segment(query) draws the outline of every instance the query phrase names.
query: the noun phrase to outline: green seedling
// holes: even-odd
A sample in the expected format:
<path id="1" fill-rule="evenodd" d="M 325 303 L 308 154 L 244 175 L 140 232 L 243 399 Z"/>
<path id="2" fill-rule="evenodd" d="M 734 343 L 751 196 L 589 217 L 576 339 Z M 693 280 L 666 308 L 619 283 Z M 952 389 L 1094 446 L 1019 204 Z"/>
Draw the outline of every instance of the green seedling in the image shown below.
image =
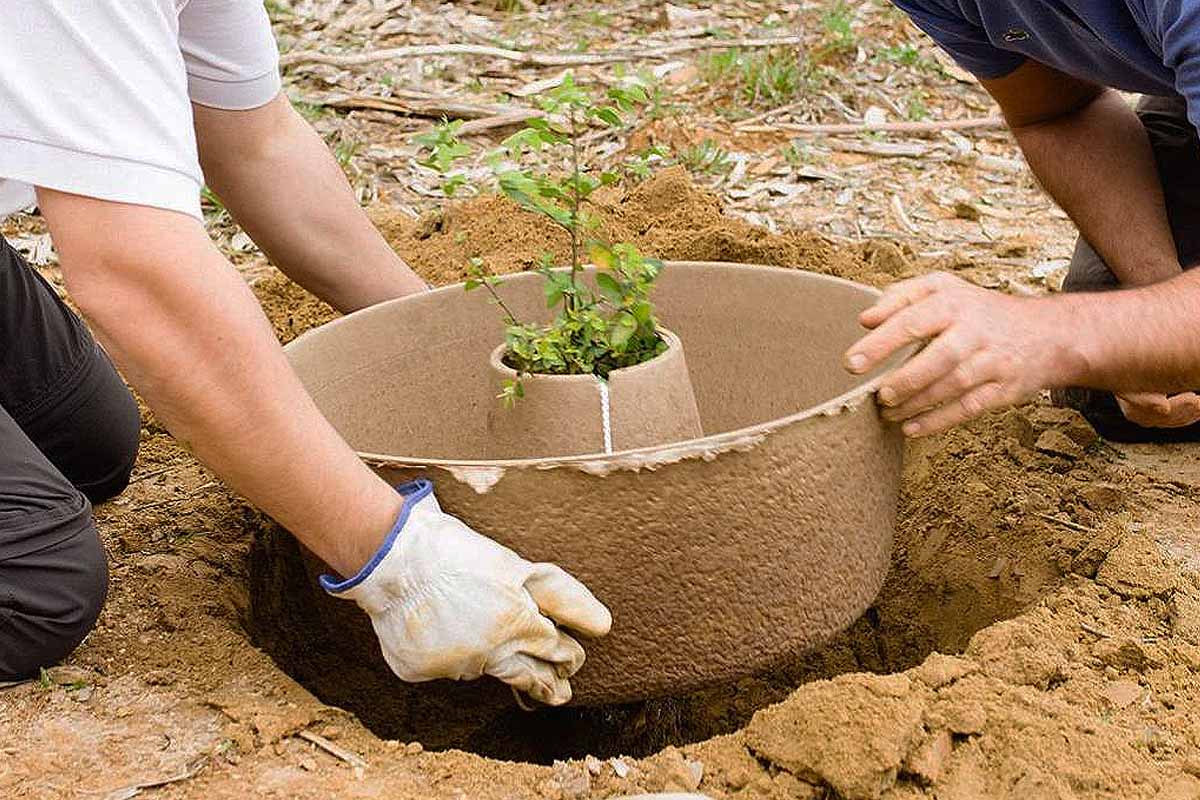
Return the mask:
<path id="1" fill-rule="evenodd" d="M 551 255 L 543 254 L 536 271 L 543 276 L 546 304 L 558 312 L 549 324 L 522 322 L 504 301 L 500 290 L 504 279 L 490 271 L 482 258 L 472 258 L 467 267 L 466 291 L 486 290 L 500 310 L 505 323 L 505 363 L 519 373 L 516 380 L 505 383 L 499 396 L 505 404 L 511 405 L 524 396 L 522 377 L 531 374 L 593 374 L 605 380 L 611 371 L 648 361 L 666 350 L 649 296 L 662 265 L 659 260 L 642 255 L 632 244 L 606 242 L 599 233 L 600 220 L 587 210 L 593 194 L 602 187 L 620 183 L 622 174 L 587 167 L 580 138 L 592 125 L 623 126 L 625 115 L 649 102 L 644 87 L 636 79 L 608 89 L 591 89 L 578 85 L 569 73 L 560 85 L 537 99 L 544 116 L 529 120 L 523 128 L 506 139 L 486 159 L 500 192 L 527 211 L 540 215 L 567 233 L 570 243 L 569 269 L 556 269 Z M 444 122 L 416 140 L 422 149 L 420 163 L 451 179 L 455 162 L 470 155 L 470 147 L 458 139 L 458 123 Z M 561 157 L 568 167 L 564 175 L 516 166 L 527 155 Z M 585 258 L 597 267 L 594 289 L 581 278 Z"/>
<path id="2" fill-rule="evenodd" d="M 711 139 L 705 139 L 699 143 L 685 147 L 677 153 L 677 161 L 694 174 L 717 175 L 728 173 L 733 167 L 733 163 L 728 152 Z"/>
<path id="3" fill-rule="evenodd" d="M 857 50 L 858 40 L 852 29 L 853 11 L 843 0 L 839 0 L 821 17 L 821 22 L 826 34 L 825 50 L 834 53 L 845 53 Z"/>
<path id="4" fill-rule="evenodd" d="M 736 84 L 735 95 L 744 105 L 771 108 L 793 102 L 805 91 L 814 88 L 818 75 L 812 65 L 790 48 L 775 47 L 761 50 L 746 51 L 734 48 L 710 54 L 702 58 L 698 64 L 701 77 L 707 82 L 714 84 Z"/>
<path id="5" fill-rule="evenodd" d="M 438 172 L 443 178 L 442 189 L 446 197 L 453 197 L 466 182 L 465 174 L 452 172 L 455 163 L 469 156 L 472 149 L 458 138 L 459 131 L 464 124 L 462 120 L 450 121 L 444 120 L 430 132 L 413 137 L 415 141 L 425 154 L 417 163 Z"/>
<path id="6" fill-rule="evenodd" d="M 905 99 L 905 114 L 910 121 L 921 121 L 928 118 L 929 114 L 924 92 L 918 89 L 914 89 L 913 91 L 909 92 Z"/>
<path id="7" fill-rule="evenodd" d="M 878 56 L 880 60 L 908 67 L 916 66 L 921 60 L 920 51 L 915 45 L 908 43 L 884 47 L 880 50 Z"/>

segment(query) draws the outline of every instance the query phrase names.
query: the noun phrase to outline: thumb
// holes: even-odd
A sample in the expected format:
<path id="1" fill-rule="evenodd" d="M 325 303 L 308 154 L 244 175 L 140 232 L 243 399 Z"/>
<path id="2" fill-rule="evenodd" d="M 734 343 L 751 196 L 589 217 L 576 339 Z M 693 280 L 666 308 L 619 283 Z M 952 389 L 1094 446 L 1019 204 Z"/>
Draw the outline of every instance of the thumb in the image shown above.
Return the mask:
<path id="1" fill-rule="evenodd" d="M 611 613 L 581 582 L 556 565 L 548 563 L 538 563 L 533 566 L 533 570 L 524 585 L 541 612 L 561 626 L 575 630 L 586 636 L 599 637 L 608 633 L 612 622 Z"/>
<path id="2" fill-rule="evenodd" d="M 1117 394 L 1118 401 L 1128 405 L 1147 407 L 1160 414 L 1169 412 L 1172 406 L 1166 394 L 1150 392 L 1127 392 Z"/>

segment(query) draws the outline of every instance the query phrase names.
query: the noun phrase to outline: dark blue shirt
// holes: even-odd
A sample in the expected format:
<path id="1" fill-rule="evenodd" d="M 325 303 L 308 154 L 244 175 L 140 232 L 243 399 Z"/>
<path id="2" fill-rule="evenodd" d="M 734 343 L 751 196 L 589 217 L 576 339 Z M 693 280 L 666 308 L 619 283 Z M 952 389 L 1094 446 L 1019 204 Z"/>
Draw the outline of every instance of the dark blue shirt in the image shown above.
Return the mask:
<path id="1" fill-rule="evenodd" d="M 1153 95 L 1183 95 L 1192 124 L 1200 128 L 1200 0 L 892 0 L 963 67 L 980 78 L 999 78 L 1015 70 L 1027 57 L 1084 80 L 1119 89 Z"/>

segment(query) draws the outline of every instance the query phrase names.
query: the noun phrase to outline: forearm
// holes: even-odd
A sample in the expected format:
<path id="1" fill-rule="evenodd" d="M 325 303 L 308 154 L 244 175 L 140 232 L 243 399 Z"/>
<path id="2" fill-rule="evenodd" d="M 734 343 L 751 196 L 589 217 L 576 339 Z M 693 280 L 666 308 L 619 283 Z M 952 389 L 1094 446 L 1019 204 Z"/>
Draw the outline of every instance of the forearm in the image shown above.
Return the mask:
<path id="1" fill-rule="evenodd" d="M 1013 126 L 1013 132 L 1033 172 L 1044 187 L 1073 220 L 1086 240 L 1093 246 L 1124 286 L 1146 285 L 1179 274 L 1180 268 L 1164 205 L 1163 194 L 1148 137 L 1135 113 L 1116 92 L 1105 91 L 1077 111 L 1042 122 Z"/>
<path id="2" fill-rule="evenodd" d="M 1054 304 L 1057 308 L 1063 348 L 1070 348 L 1079 356 L 1069 362 L 1079 366 L 1074 373 L 1062 375 L 1062 385 L 1080 385 L 1122 392 L 1177 392 L 1200 389 L 1200 270 L 1192 270 L 1155 285 L 1112 292 L 1061 296 L 1040 301 Z"/>
<path id="3" fill-rule="evenodd" d="M 212 246 L 199 223 L 179 214 L 41 191 L 38 198 L 61 255 L 66 284 L 106 348 L 171 432 L 222 479 L 293 532 L 308 547 L 345 575 L 357 570 L 378 546 L 398 515 L 400 499 L 362 464 L 318 411 L 289 367 L 248 287 Z"/>
<path id="4" fill-rule="evenodd" d="M 263 108 L 240 112 L 221 111 L 201 106 L 194 107 L 198 143 L 206 180 L 241 226 L 275 263 L 291 278 L 344 313 L 386 300 L 424 290 L 426 284 L 396 255 L 363 212 L 347 180 L 323 141 L 282 95 Z"/>

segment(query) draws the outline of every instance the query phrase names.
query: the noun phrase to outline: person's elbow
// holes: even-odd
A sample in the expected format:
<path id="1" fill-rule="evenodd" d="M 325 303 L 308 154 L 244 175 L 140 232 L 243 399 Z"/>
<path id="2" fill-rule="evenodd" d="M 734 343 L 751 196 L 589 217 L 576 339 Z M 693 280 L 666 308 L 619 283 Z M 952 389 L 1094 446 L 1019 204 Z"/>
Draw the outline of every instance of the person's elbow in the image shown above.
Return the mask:
<path id="1" fill-rule="evenodd" d="M 95 320 L 113 314 L 128 314 L 128 300 L 135 295 L 151 299 L 164 288 L 160 284 L 170 279 L 172 261 L 180 261 L 184 243 L 197 236 L 208 239 L 198 221 L 178 212 L 39 190 L 39 204 L 51 230 L 68 295 L 86 317 Z"/>

